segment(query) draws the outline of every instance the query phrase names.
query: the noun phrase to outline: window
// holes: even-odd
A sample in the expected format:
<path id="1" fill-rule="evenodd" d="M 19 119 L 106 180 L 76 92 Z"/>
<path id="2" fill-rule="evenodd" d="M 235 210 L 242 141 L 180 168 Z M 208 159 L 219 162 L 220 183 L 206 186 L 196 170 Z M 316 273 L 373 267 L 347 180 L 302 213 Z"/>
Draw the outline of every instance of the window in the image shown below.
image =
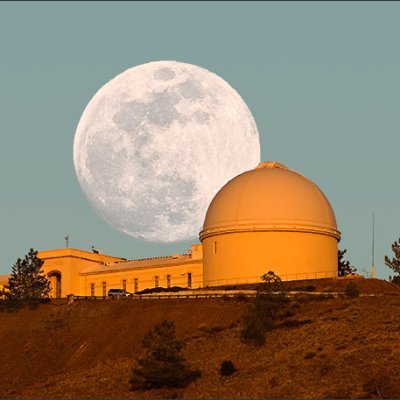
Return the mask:
<path id="1" fill-rule="evenodd" d="M 170 288 L 171 286 L 171 275 L 168 274 L 166 277 L 167 281 L 167 288 Z"/>
<path id="2" fill-rule="evenodd" d="M 122 280 L 122 287 L 125 292 L 127 287 L 127 283 L 126 279 L 124 280 Z"/>
<path id="3" fill-rule="evenodd" d="M 155 276 L 154 279 L 155 286 L 156 288 L 159 287 L 159 276 Z"/>
<path id="4" fill-rule="evenodd" d="M 96 284 L 92 283 L 90 285 L 90 292 L 91 296 L 95 296 L 95 285 Z"/>
<path id="5" fill-rule="evenodd" d="M 214 242 L 213 250 L 213 254 L 216 255 L 217 253 L 217 242 Z"/>
<path id="6" fill-rule="evenodd" d="M 135 293 L 138 292 L 138 278 L 135 278 L 134 281 L 134 291 Z"/>
<path id="7" fill-rule="evenodd" d="M 106 297 L 106 290 L 107 286 L 106 282 L 102 282 L 102 285 L 103 297 Z"/>
<path id="8" fill-rule="evenodd" d="M 193 273 L 189 272 L 187 274 L 187 284 L 188 288 L 191 288 L 192 286 L 192 274 Z"/>

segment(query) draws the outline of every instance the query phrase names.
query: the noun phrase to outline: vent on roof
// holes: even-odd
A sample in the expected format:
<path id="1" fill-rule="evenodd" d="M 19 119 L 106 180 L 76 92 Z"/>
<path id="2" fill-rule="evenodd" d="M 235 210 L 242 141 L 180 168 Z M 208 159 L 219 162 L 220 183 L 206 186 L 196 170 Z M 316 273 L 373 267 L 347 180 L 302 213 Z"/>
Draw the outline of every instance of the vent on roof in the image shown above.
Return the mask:
<path id="1" fill-rule="evenodd" d="M 188 254 L 175 254 L 171 255 L 171 258 L 176 259 L 180 259 L 184 258 L 188 256 Z"/>

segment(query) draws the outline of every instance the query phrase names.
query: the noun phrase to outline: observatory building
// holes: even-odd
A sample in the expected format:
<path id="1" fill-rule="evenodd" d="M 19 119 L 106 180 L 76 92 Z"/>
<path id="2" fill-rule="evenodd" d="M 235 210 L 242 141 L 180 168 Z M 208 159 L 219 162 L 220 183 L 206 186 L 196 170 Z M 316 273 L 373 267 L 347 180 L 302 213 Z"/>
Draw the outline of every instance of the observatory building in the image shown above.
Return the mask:
<path id="1" fill-rule="evenodd" d="M 263 274 L 272 271 L 284 280 L 295 280 L 337 277 L 337 259 L 339 235 L 333 210 L 328 200 L 316 184 L 304 176 L 277 162 L 262 162 L 254 169 L 237 176 L 220 189 L 209 206 L 200 236 L 201 244 L 193 244 L 187 254 L 179 254 L 163 257 L 127 260 L 117 257 L 70 248 L 41 251 L 38 255 L 44 262 L 43 269 L 52 284 L 52 297 L 65 297 L 69 294 L 88 296 L 106 296 L 109 288 L 121 288 L 134 293 L 147 288 L 176 286 L 195 288 L 260 282 Z M 3 275 L 0 285 L 6 283 Z"/>
<path id="2" fill-rule="evenodd" d="M 256 169 L 244 173 L 231 180 L 219 191 L 210 204 L 200 236 L 203 247 L 203 280 L 206 285 L 217 286 L 233 280 L 243 283 L 260 281 L 260 276 L 269 271 L 273 271 L 283 279 L 288 280 L 337 276 L 337 256 L 340 233 L 337 229 L 335 215 L 328 200 L 317 185 L 302 175 L 277 162 L 261 162 Z"/>

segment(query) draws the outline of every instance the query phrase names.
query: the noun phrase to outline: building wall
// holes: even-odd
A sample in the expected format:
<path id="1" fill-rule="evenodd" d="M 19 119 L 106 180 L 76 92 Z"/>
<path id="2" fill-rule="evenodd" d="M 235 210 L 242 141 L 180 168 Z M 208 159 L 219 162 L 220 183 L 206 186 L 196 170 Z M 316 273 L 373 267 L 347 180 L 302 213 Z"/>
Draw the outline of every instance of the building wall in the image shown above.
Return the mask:
<path id="1" fill-rule="evenodd" d="M 259 282 L 261 275 L 272 270 L 284 280 L 295 280 L 333 277 L 337 277 L 337 256 L 338 242 L 335 237 L 323 234 L 299 232 L 272 231 L 260 232 L 250 231 L 233 233 L 219 234 L 206 237 L 201 244 L 192 245 L 189 256 L 184 259 L 180 256 L 165 257 L 165 261 L 158 258 L 144 266 L 129 265 L 130 261 L 121 262 L 121 269 L 116 263 L 125 259 L 101 254 L 97 254 L 72 248 L 42 251 L 37 254 L 44 262 L 42 269 L 51 282 L 52 288 L 51 297 L 65 297 L 69 294 L 90 296 L 94 287 L 94 296 L 101 296 L 112 288 L 123 288 L 126 280 L 126 291 L 133 292 L 154 287 L 158 278 L 158 286 L 167 287 L 167 275 L 171 276 L 169 286 L 189 287 L 188 277 L 191 273 L 191 288 L 231 284 Z M 61 287 L 57 294 L 57 278 L 56 273 L 61 279 Z M 0 288 L 7 283 L 0 282 Z M 102 290 L 105 281 L 105 291 Z M 134 286 L 137 278 L 137 287 Z M 109 263 L 110 271 L 107 270 Z"/>
<path id="2" fill-rule="evenodd" d="M 52 298 L 65 297 L 70 294 L 91 296 L 91 284 L 94 284 L 95 296 L 103 296 L 103 282 L 106 282 L 106 292 L 111 288 L 123 288 L 123 281 L 126 280 L 126 289 L 131 292 L 135 291 L 135 279 L 138 279 L 138 290 L 155 287 L 155 277 L 158 276 L 158 286 L 167 287 L 167 275 L 170 275 L 170 286 L 188 287 L 188 274 L 191 273 L 191 284 L 192 288 L 202 287 L 203 272 L 202 255 L 202 244 L 196 244 L 191 247 L 191 261 L 182 262 L 177 254 L 175 264 L 149 266 L 137 268 L 124 268 L 124 263 L 121 263 L 121 270 L 114 270 L 109 272 L 97 271 L 82 274 L 82 271 L 93 268 L 104 269 L 105 264 L 112 264 L 119 261 L 124 261 L 124 259 L 106 255 L 93 253 L 71 248 L 42 251 L 38 252 L 38 257 L 44 261 L 42 268 L 46 276 L 50 280 L 52 289 L 51 294 Z M 57 292 L 57 278 L 61 281 L 61 288 Z"/>
<path id="3" fill-rule="evenodd" d="M 191 247 L 191 256 L 193 260 L 202 260 L 203 258 L 203 248 L 202 244 L 192 244 Z"/>
<path id="4" fill-rule="evenodd" d="M 130 292 L 135 292 L 135 279 L 137 279 L 137 292 L 146 288 L 152 288 L 156 286 L 154 277 L 158 277 L 158 286 L 163 287 L 167 287 L 167 275 L 170 275 L 170 287 L 175 286 L 188 287 L 188 274 L 191 273 L 191 288 L 197 288 L 202 287 L 203 277 L 203 267 L 202 260 L 195 260 L 180 264 L 178 260 L 176 265 L 170 265 L 164 266 L 160 265 L 141 268 L 129 269 L 118 271 L 95 273 L 81 274 L 80 278 L 81 284 L 81 295 L 92 296 L 91 285 L 94 284 L 94 296 L 103 296 L 103 282 L 105 282 L 105 293 L 112 288 L 123 288 L 123 280 L 126 280 L 126 290 Z"/>
<path id="5" fill-rule="evenodd" d="M 336 238 L 327 235 L 301 232 L 279 232 L 275 231 L 261 232 L 242 232 L 216 235 L 208 237 L 203 240 L 204 263 L 204 286 L 215 286 L 227 284 L 259 282 L 262 274 L 271 271 L 280 276 L 282 280 L 297 280 L 330 277 L 337 277 L 337 258 L 338 242 Z"/>
<path id="6" fill-rule="evenodd" d="M 101 254 L 97 254 L 81 250 L 70 248 L 62 249 L 42 251 L 38 252 L 38 257 L 44 261 L 42 268 L 46 276 L 50 279 L 52 286 L 51 296 L 56 298 L 55 287 L 55 279 L 50 277 L 56 273 L 61 273 L 61 297 L 65 297 L 69 294 L 80 294 L 84 289 L 81 285 L 79 274 L 83 269 L 88 268 L 94 265 L 100 265 L 109 262 L 114 262 L 122 260 L 121 258 Z"/>

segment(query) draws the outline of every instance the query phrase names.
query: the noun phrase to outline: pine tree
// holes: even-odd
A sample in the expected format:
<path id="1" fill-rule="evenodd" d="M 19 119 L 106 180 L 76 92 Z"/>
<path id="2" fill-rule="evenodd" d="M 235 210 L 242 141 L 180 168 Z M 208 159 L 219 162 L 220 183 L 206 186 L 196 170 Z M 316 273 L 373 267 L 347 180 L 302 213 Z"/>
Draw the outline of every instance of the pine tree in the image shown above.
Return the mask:
<path id="1" fill-rule="evenodd" d="M 181 353 L 184 344 L 176 338 L 175 327 L 173 322 L 169 321 L 163 321 L 148 332 L 146 334 L 143 340 L 143 346 L 144 352 L 140 358 L 136 360 L 137 366 L 132 369 L 132 377 L 129 382 L 132 385 L 130 390 L 140 390 L 161 387 L 185 387 L 195 379 L 200 376 L 200 372 L 195 370 L 190 369 Z"/>
<path id="2" fill-rule="evenodd" d="M 50 283 L 43 273 L 42 269 L 43 261 L 37 257 L 37 251 L 35 251 L 31 248 L 28 254 L 22 259 L 19 258 L 12 268 L 12 273 L 6 286 L 5 284 L 6 294 L 6 300 L 15 300 L 19 301 L 49 299 Z"/>
<path id="3" fill-rule="evenodd" d="M 344 256 L 347 251 L 346 249 L 342 250 L 338 249 L 338 276 L 345 276 L 356 272 L 357 269 L 355 267 L 351 266 L 349 261 L 348 260 L 344 260 Z"/>
<path id="4" fill-rule="evenodd" d="M 398 275 L 400 274 L 400 238 L 399 241 L 395 241 L 392 245 L 392 252 L 393 250 L 395 256 L 391 259 L 387 256 L 385 256 L 384 260 L 386 265 L 390 268 Z"/>

